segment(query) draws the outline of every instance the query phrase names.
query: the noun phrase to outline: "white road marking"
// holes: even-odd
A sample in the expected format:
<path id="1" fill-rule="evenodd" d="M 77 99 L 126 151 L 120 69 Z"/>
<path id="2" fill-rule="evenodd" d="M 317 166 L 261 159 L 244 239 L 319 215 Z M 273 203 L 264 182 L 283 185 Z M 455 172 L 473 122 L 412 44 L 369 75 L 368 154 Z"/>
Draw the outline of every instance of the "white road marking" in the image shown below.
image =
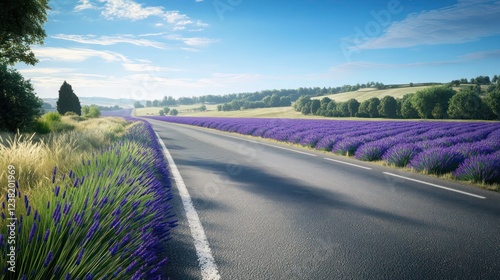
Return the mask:
<path id="1" fill-rule="evenodd" d="M 287 148 L 274 145 L 260 142 L 254 142 L 263 145 L 269 146 L 272 147 L 289 151 L 293 152 L 310 156 L 315 157 L 317 156 L 314 154 L 309 153 L 296 150 Z"/>
<path id="2" fill-rule="evenodd" d="M 158 139 L 163 149 L 165 157 L 166 157 L 169 165 L 169 168 L 172 174 L 179 192 L 186 214 L 186 215 L 193 239 L 199 262 L 201 271 L 202 279 L 207 280 L 215 280 L 220 279 L 220 277 L 217 266 L 211 252 L 211 250 L 202 225 L 198 215 L 195 209 L 186 186 L 176 165 L 171 155 L 158 134 L 155 132 Z"/>
<path id="3" fill-rule="evenodd" d="M 486 197 L 470 193 L 454 189 L 450 188 L 435 184 L 430 183 L 423 181 L 418 180 L 403 176 L 391 173 L 385 172 L 382 173 L 389 175 L 390 176 L 396 177 L 423 184 L 446 190 L 459 193 L 470 196 L 475 197 L 481 199 L 486 199 Z"/>
<path id="4" fill-rule="evenodd" d="M 335 162 L 343 164 L 352 166 L 368 170 L 372 170 L 372 168 L 367 167 L 359 165 L 346 162 L 333 159 L 329 158 L 325 158 L 327 157 L 323 158 L 326 160 Z"/>

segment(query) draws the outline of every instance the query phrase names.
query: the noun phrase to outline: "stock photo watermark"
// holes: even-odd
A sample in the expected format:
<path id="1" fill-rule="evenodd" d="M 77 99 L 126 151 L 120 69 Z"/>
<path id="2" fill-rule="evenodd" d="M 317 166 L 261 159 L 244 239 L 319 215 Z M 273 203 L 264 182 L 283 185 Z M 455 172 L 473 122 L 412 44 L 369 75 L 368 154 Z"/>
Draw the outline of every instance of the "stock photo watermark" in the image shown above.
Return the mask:
<path id="1" fill-rule="evenodd" d="M 17 218 L 15 217 L 16 203 L 16 170 L 13 165 L 9 165 L 7 172 L 8 176 L 7 195 L 7 223 L 8 233 L 7 242 L 8 246 L 7 251 L 7 270 L 13 273 L 15 272 L 16 262 L 16 230 Z"/>
<path id="2" fill-rule="evenodd" d="M 404 6 L 400 0 L 389 0 L 387 3 L 386 8 L 378 11 L 372 10 L 370 12 L 370 16 L 371 20 L 366 23 L 363 28 L 356 26 L 354 29 L 354 34 L 342 40 L 340 47 L 347 61 L 351 61 L 351 56 L 354 54 L 359 54 L 367 43 L 383 34 L 384 30 L 392 24 L 394 16 L 399 14 L 404 10 Z M 404 0 L 410 2 L 413 0 Z"/>
<path id="3" fill-rule="evenodd" d="M 216 0 L 214 1 L 213 2 L 213 6 L 220 20 L 224 20 L 224 14 L 228 12 L 233 12 L 235 8 L 242 4 L 244 0 Z"/>

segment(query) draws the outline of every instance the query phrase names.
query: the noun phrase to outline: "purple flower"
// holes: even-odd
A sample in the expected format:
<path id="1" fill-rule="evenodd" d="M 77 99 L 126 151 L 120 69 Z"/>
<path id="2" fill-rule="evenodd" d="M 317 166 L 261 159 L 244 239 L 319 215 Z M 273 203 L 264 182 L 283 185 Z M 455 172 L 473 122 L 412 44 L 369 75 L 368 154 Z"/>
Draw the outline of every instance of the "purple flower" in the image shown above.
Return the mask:
<path id="1" fill-rule="evenodd" d="M 47 255 L 43 265 L 45 267 L 47 267 L 51 261 L 53 257 L 53 254 L 51 250 Z"/>
<path id="2" fill-rule="evenodd" d="M 79 253 L 77 257 L 77 259 L 75 265 L 77 265 L 77 267 L 80 263 L 82 259 L 84 252 L 84 248 L 82 248 Z"/>
<path id="3" fill-rule="evenodd" d="M 58 194 L 59 196 L 60 187 L 58 186 L 57 185 L 54 191 L 57 198 Z"/>
<path id="4" fill-rule="evenodd" d="M 79 182 L 79 178 L 76 178 L 74 183 L 73 186 L 73 187 L 77 187 Z"/>
<path id="5" fill-rule="evenodd" d="M 136 265 L 137 264 L 137 260 L 134 260 L 133 262 L 129 264 L 130 265 L 126 268 L 126 272 L 128 273 L 132 271 Z"/>
<path id="6" fill-rule="evenodd" d="M 37 224 L 38 223 L 34 222 L 31 229 L 29 233 L 28 243 L 32 243 L 31 242 L 35 235 L 37 230 Z"/>
<path id="7" fill-rule="evenodd" d="M 50 229 L 47 229 L 45 233 L 44 238 L 43 238 L 46 243 L 48 240 L 48 238 L 50 233 Z"/>

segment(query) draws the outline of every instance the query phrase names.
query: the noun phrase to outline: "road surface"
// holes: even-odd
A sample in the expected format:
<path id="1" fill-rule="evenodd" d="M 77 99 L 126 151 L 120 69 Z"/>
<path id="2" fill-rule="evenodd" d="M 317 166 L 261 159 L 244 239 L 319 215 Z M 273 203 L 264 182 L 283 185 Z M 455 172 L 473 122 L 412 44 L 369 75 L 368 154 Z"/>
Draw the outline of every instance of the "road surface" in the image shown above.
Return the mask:
<path id="1" fill-rule="evenodd" d="M 500 194 L 427 176 L 405 172 L 379 165 L 248 137 L 200 128 L 149 120 L 169 151 L 184 181 L 202 225 L 220 279 L 500 279 Z M 178 189 L 174 187 L 173 208 L 180 221 L 179 226 L 173 230 L 168 252 L 170 259 L 167 269 L 172 279 L 202 279 L 196 250 Z"/>

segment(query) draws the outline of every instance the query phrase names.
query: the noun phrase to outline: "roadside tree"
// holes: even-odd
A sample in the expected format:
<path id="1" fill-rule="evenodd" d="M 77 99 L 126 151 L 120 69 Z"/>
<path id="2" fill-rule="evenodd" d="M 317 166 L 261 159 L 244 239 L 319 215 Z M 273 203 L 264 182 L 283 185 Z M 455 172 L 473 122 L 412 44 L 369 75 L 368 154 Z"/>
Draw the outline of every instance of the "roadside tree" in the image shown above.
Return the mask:
<path id="1" fill-rule="evenodd" d="M 5 130 L 14 132 L 18 129 L 23 130 L 30 127 L 34 124 L 36 119 L 42 115 L 43 109 L 42 110 L 43 101 L 35 95 L 33 86 L 29 80 L 25 80 L 20 73 L 13 69 L 9 69 L 5 64 L 0 64 L 0 130 Z"/>
<path id="2" fill-rule="evenodd" d="M 73 112 L 80 116 L 81 114 L 81 105 L 79 99 L 74 92 L 71 85 L 64 81 L 60 88 L 59 93 L 59 97 L 57 102 L 57 110 L 61 116 L 68 112 Z"/>
<path id="3" fill-rule="evenodd" d="M 23 62 L 27 64 L 34 65 L 38 62 L 30 46 L 34 44 L 42 45 L 46 34 L 43 27 L 47 19 L 47 11 L 50 9 L 48 4 L 49 0 L 2 0 L 0 3 L 0 63 L 4 63 L 12 65 L 18 62 Z"/>

